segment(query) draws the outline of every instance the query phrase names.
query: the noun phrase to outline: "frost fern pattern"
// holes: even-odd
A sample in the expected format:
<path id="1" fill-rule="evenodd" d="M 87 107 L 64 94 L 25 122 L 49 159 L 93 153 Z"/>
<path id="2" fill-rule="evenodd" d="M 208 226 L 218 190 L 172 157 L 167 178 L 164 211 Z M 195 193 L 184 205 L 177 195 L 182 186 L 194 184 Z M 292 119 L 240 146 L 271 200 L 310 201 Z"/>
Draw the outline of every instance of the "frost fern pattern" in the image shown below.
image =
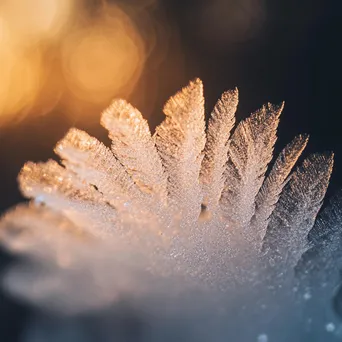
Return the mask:
<path id="1" fill-rule="evenodd" d="M 202 81 L 196 79 L 171 98 L 164 107 L 165 119 L 151 136 L 147 122 L 138 110 L 123 100 L 115 100 L 102 114 L 101 123 L 108 131 L 112 144 L 110 149 L 83 131 L 73 128 L 57 144 L 55 152 L 61 159 L 61 165 L 53 160 L 42 163 L 26 162 L 19 175 L 20 188 L 25 197 L 32 199 L 29 204 L 20 205 L 5 214 L 1 222 L 1 242 L 14 253 L 26 255 L 35 268 L 29 270 L 23 265 L 16 266 L 5 276 L 8 289 L 38 304 L 82 310 L 84 306 L 91 308 L 103 306 L 115 301 L 120 293 L 149 293 L 156 283 L 152 278 L 167 283 L 171 281 L 181 288 L 197 288 L 223 294 L 260 281 L 272 286 L 295 279 L 295 269 L 299 263 L 309 271 L 313 262 L 299 262 L 303 256 L 320 244 L 308 238 L 325 195 L 333 165 L 333 154 L 312 154 L 292 171 L 308 141 L 307 135 L 299 135 L 283 149 L 270 168 L 279 120 L 284 105 L 265 105 L 235 127 L 235 114 L 238 103 L 238 89 L 225 92 L 215 106 L 206 129 Z M 139 290 L 135 283 L 139 277 Z"/>

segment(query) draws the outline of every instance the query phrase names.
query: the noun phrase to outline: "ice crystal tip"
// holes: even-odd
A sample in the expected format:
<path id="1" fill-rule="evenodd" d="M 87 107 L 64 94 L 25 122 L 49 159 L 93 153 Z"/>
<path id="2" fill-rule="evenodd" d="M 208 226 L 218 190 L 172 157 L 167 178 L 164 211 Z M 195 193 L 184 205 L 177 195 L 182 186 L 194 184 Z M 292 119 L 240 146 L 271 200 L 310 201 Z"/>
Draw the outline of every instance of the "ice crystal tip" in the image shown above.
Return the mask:
<path id="1" fill-rule="evenodd" d="M 204 106 L 203 89 L 203 84 L 201 80 L 197 78 L 186 86 L 182 88 L 182 90 L 178 92 L 167 101 L 164 107 L 164 112 L 166 116 L 174 117 L 175 118 L 179 115 L 184 115 L 183 120 L 190 119 L 192 118 L 191 114 L 197 109 L 197 110 Z M 203 114 L 198 117 L 200 120 L 202 115 L 204 116 L 204 111 L 199 111 L 198 114 Z"/>

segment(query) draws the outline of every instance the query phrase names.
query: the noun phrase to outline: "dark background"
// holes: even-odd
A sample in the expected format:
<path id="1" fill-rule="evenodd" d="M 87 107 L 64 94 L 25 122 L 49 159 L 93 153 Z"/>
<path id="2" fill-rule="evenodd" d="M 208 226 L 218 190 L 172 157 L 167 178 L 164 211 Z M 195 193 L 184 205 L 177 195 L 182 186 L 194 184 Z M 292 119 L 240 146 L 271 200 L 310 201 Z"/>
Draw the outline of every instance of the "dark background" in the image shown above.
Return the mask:
<path id="1" fill-rule="evenodd" d="M 240 103 L 237 116 L 240 120 L 267 101 L 277 103 L 285 99 L 285 107 L 279 129 L 279 139 L 276 146 L 277 152 L 298 133 L 310 133 L 310 141 L 305 153 L 329 151 L 335 151 L 335 165 L 328 196 L 342 187 L 342 139 L 340 130 L 341 120 L 341 99 L 342 53 L 340 46 L 342 31 L 342 5 L 341 1 L 287 0 L 161 0 L 151 2 L 145 6 L 152 16 L 171 29 L 168 34 L 158 36 L 136 90 L 144 88 L 144 100 L 133 94 L 131 100 L 143 113 L 147 111 L 152 130 L 162 119 L 162 107 L 167 98 L 194 77 L 199 77 L 204 81 L 207 114 L 223 91 L 238 86 L 240 93 Z M 47 115 L 24 120 L 17 124 L 0 128 L 0 175 L 1 179 L 0 212 L 23 200 L 17 188 L 16 177 L 23 163 L 28 160 L 38 161 L 53 157 L 52 148 L 72 124 L 85 129 L 102 140 L 108 142 L 105 131 L 96 123 L 88 123 L 78 119 L 71 123 L 56 109 Z M 16 341 L 28 314 L 27 308 L 2 295 L 0 299 L 0 341 Z M 155 67 L 159 47 L 165 47 L 165 39 L 168 44 L 162 58 Z M 96 1 L 89 1 L 89 12 L 96 6 Z M 4 253 L 2 259 L 4 266 L 9 259 Z M 127 3 L 137 3 L 133 0 L 123 1 Z M 135 22 L 139 28 L 139 17 Z M 153 102 L 153 107 L 148 105 L 149 101 Z"/>

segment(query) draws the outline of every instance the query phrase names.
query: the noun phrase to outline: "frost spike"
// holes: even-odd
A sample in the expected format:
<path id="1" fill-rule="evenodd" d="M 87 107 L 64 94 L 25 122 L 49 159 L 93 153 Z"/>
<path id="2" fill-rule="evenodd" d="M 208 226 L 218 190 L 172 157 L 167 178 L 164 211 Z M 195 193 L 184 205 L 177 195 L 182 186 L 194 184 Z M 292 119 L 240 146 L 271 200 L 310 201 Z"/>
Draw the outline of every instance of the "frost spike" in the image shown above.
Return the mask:
<path id="1" fill-rule="evenodd" d="M 270 218 L 264 242 L 264 250 L 270 249 L 274 256 L 279 258 L 280 262 L 285 263 L 290 267 L 294 267 L 302 255 L 308 248 L 308 234 L 314 224 L 318 212 L 321 207 L 328 185 L 333 166 L 333 153 L 329 154 L 314 154 L 305 159 L 302 165 L 298 167 L 283 191 Z"/>
<path id="2" fill-rule="evenodd" d="M 333 292 L 335 287 L 341 283 L 342 248 L 341 250 L 342 242 L 341 228 L 342 224 L 342 191 L 341 190 L 329 201 L 329 205 L 320 213 L 312 229 L 309 234 L 309 240 L 312 247 L 306 254 L 310 254 L 311 258 L 307 258 L 304 254 L 299 264 L 301 268 L 304 268 L 305 274 L 309 274 L 309 279 L 317 288 L 323 283 L 328 283 Z M 331 292 L 327 291 L 323 291 L 329 294 L 329 297 Z M 328 298 L 325 300 L 329 300 L 332 298 Z"/>
<path id="3" fill-rule="evenodd" d="M 201 169 L 201 180 L 203 185 L 204 195 L 204 204 L 211 210 L 215 209 L 219 202 L 224 185 L 224 173 L 228 157 L 228 142 L 231 131 L 235 123 L 235 114 L 238 103 L 238 88 L 225 92 L 217 102 L 210 118 L 207 131 L 207 139 L 204 152 L 204 157 Z"/>
<path id="4" fill-rule="evenodd" d="M 163 203 L 166 201 L 167 191 L 167 179 L 159 156 L 151 136 L 147 121 L 144 119 L 139 111 L 124 100 L 114 100 L 110 106 L 102 114 L 101 123 L 109 132 L 109 136 L 112 141 L 112 150 L 114 154 L 125 168 L 139 188 L 145 193 L 159 196 Z"/>
<path id="5" fill-rule="evenodd" d="M 102 143 L 85 132 L 75 128 L 71 128 L 61 141 L 57 143 L 55 151 L 63 160 L 63 164 L 70 170 L 74 172 L 84 179 L 90 184 L 95 185 L 108 199 L 127 196 L 127 192 L 133 197 L 137 197 L 140 192 L 132 180 L 123 167 L 114 156 L 112 152 Z"/>
<path id="6" fill-rule="evenodd" d="M 44 262 L 47 262 L 50 257 L 56 259 L 59 255 L 64 257 L 68 254 L 73 254 L 75 247 L 75 241 L 83 243 L 94 238 L 81 228 L 75 225 L 62 214 L 46 207 L 41 206 L 37 206 L 31 203 L 29 206 L 21 204 L 7 212 L 2 218 L 0 225 L 0 237 L 2 241 L 6 242 L 6 247 L 18 253 L 26 253 L 30 255 L 37 255 L 44 258 Z"/>
<path id="7" fill-rule="evenodd" d="M 255 198 L 263 182 L 267 166 L 272 158 L 273 149 L 276 139 L 276 132 L 284 103 L 278 106 L 268 103 L 259 110 L 255 112 L 248 118 L 240 123 L 237 127 L 229 142 L 227 167 L 225 173 L 225 184 L 221 199 L 221 207 L 224 215 L 230 223 L 233 230 L 240 227 L 248 227 L 255 210 Z"/>
<path id="8" fill-rule="evenodd" d="M 255 215 L 252 222 L 252 229 L 257 229 L 258 237 L 258 241 L 261 242 L 265 235 L 270 216 L 279 198 L 279 196 L 285 185 L 288 179 L 288 177 L 292 169 L 308 142 L 308 135 L 299 135 L 281 151 L 272 168 L 270 173 L 264 182 L 256 198 L 256 208 Z"/>
<path id="9" fill-rule="evenodd" d="M 18 177 L 20 189 L 24 196 L 28 198 L 33 198 L 40 202 L 49 203 L 49 198 L 59 195 L 63 195 L 65 198 L 61 196 L 61 200 L 70 199 L 78 201 L 81 200 L 87 200 L 96 202 L 101 200 L 101 194 L 89 185 L 84 183 L 74 174 L 58 164 L 55 160 L 48 160 L 47 162 L 41 163 L 27 162 L 22 168 Z"/>
<path id="10" fill-rule="evenodd" d="M 52 159 L 45 163 L 39 163 L 27 162 L 23 167 L 18 178 L 19 184 L 21 191 L 25 197 L 34 199 L 37 204 L 43 203 L 54 210 L 62 213 L 76 224 L 81 226 L 95 236 L 102 236 L 112 234 L 116 227 L 117 217 L 117 212 L 113 206 L 105 200 L 102 194 L 93 187 L 80 179 L 77 175 L 61 166 Z"/>
<path id="11" fill-rule="evenodd" d="M 314 226 L 310 232 L 309 237 L 312 242 L 312 246 L 317 246 L 323 242 L 327 239 L 331 239 L 332 235 L 334 240 L 342 239 L 342 236 L 337 236 L 340 232 L 340 228 L 342 225 L 342 190 L 340 189 L 329 201 L 329 203 L 325 209 L 320 213 L 316 221 Z"/>
<path id="12" fill-rule="evenodd" d="M 202 152 L 205 145 L 205 126 L 204 109 L 203 86 L 201 80 L 197 79 L 190 83 L 175 95 L 169 99 L 164 107 L 165 119 L 157 128 L 154 136 L 157 148 L 163 162 L 164 167 L 168 175 L 168 190 L 170 199 L 173 205 L 180 209 L 192 220 L 196 220 L 200 212 L 202 198 L 199 180 L 200 169 L 203 157 Z"/>

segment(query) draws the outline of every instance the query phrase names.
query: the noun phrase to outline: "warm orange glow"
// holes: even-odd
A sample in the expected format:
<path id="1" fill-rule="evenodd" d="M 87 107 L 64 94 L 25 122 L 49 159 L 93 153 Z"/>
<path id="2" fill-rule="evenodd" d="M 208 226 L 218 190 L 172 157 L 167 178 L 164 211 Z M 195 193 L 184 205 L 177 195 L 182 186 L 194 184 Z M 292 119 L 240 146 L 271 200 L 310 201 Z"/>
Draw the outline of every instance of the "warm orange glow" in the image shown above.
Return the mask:
<path id="1" fill-rule="evenodd" d="M 0 72 L 1 76 L 0 89 L 0 113 L 7 114 L 18 113 L 24 109 L 28 110 L 34 101 L 39 89 L 39 80 L 41 73 L 41 55 L 39 49 L 24 49 L 12 43 L 11 34 L 4 21 L 0 20 Z M 1 115 L 1 123 L 4 119 Z"/>
<path id="2" fill-rule="evenodd" d="M 15 114 L 15 121 L 26 115 L 36 103 L 43 86 L 43 81 L 46 77 L 47 70 L 44 64 L 44 49 L 47 43 L 51 42 L 51 39 L 58 41 L 62 29 L 68 21 L 72 8 L 73 0 L 3 0 L 0 4 L 0 72 L 1 76 L 0 89 L 0 124 L 9 121 L 13 122 L 13 115 Z M 43 100 L 45 105 L 46 99 Z"/>
<path id="3" fill-rule="evenodd" d="M 147 57 L 155 47 L 158 39 L 158 55 L 155 55 L 153 65 L 158 65 L 165 56 L 166 47 L 169 40 L 160 38 L 167 33 L 167 27 L 160 28 L 146 9 L 152 0 L 144 0 L 130 6 L 120 3 L 121 7 L 105 0 L 94 1 L 90 10 L 88 0 L 1 0 L 0 5 L 0 125 L 16 122 L 27 115 L 42 115 L 54 110 L 70 115 L 73 121 L 78 118 L 100 115 L 101 110 L 115 97 L 129 97 L 141 76 Z M 148 94 L 153 94 L 155 87 L 151 86 Z M 139 29 L 133 18 L 139 18 Z M 145 94 L 143 89 L 139 94 Z M 99 121 L 97 116 L 94 121 Z"/>
<path id="4" fill-rule="evenodd" d="M 49 37 L 55 37 L 68 20 L 72 9 L 73 0 L 2 0 L 0 6 L 0 12 L 2 17 L 7 23 L 10 29 L 22 45 L 25 44 L 25 39 L 39 39 Z"/>
<path id="5" fill-rule="evenodd" d="M 106 11 L 95 20 L 89 28 L 89 25 L 83 27 L 74 32 L 68 37 L 63 45 L 63 73 L 69 89 L 76 98 L 81 101 L 96 103 L 107 101 L 124 88 L 131 88 L 140 75 L 144 60 L 144 51 L 141 39 L 127 15 L 117 7 L 111 6 L 109 9 L 107 5 Z"/>

